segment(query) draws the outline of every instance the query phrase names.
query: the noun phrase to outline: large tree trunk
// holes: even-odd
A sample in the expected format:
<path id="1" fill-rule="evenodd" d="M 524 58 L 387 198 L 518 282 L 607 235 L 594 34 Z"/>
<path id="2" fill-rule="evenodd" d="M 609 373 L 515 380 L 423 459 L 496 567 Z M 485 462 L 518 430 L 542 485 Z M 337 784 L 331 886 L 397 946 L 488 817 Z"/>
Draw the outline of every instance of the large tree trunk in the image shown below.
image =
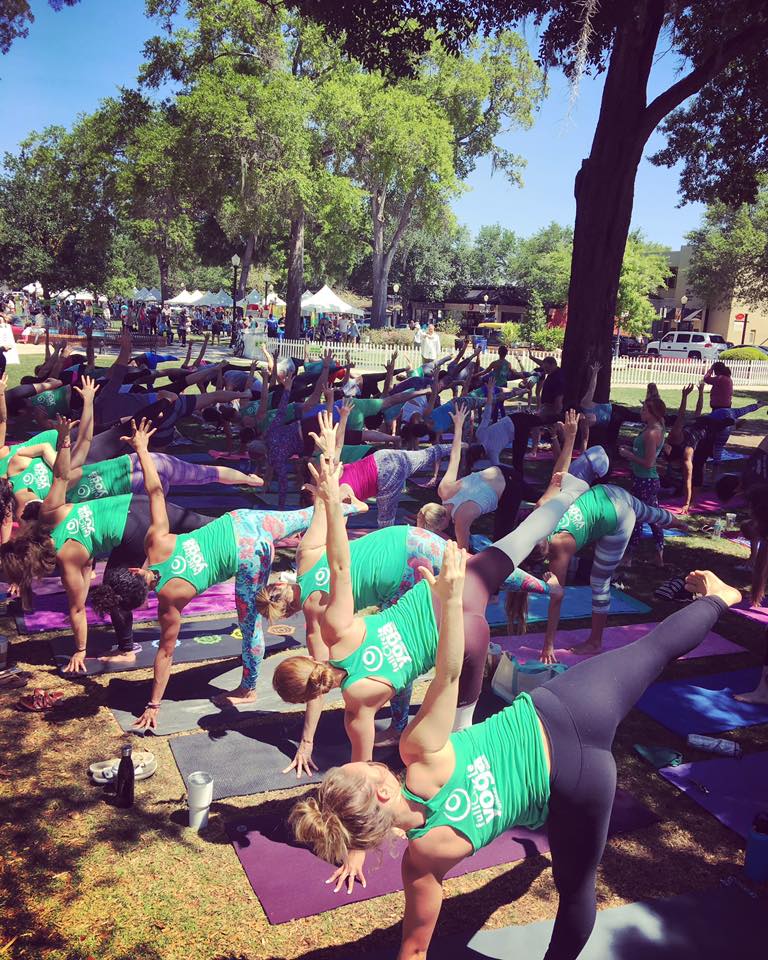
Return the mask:
<path id="1" fill-rule="evenodd" d="M 168 286 L 169 270 L 168 262 L 163 253 L 158 253 L 157 257 L 160 279 L 161 301 L 161 306 L 163 306 L 166 300 L 170 291 Z"/>
<path id="2" fill-rule="evenodd" d="M 287 339 L 299 339 L 301 331 L 301 300 L 304 283 L 304 249 L 305 213 L 302 208 L 292 219 L 288 246 L 287 283 L 287 303 L 285 321 Z"/>
<path id="3" fill-rule="evenodd" d="M 600 114 L 589 158 L 584 160 L 575 182 L 576 213 L 563 366 L 566 383 L 566 403 L 573 406 L 583 393 L 589 378 L 589 365 L 596 360 L 603 364 L 594 399 L 602 403 L 609 398 L 612 345 L 616 300 L 622 262 L 632 214 L 636 173 L 649 132 L 643 116 L 647 103 L 647 83 L 662 22 L 663 4 L 650 0 L 645 4 L 637 4 L 635 17 L 630 17 L 617 36 L 607 73 Z"/>
<path id="4" fill-rule="evenodd" d="M 237 289 L 237 300 L 244 299 L 248 291 L 248 279 L 253 261 L 256 238 L 255 234 L 249 234 L 242 256 L 240 274 Z"/>

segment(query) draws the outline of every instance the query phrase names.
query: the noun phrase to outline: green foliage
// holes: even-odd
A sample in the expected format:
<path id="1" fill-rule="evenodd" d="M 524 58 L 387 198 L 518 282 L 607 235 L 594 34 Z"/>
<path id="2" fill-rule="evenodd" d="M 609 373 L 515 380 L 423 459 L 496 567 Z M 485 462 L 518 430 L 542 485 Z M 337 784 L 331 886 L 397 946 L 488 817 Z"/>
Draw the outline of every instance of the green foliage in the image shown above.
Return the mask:
<path id="1" fill-rule="evenodd" d="M 700 227 L 686 237 L 693 247 L 689 275 L 691 287 L 711 303 L 721 305 L 735 298 L 756 310 L 768 303 L 768 183 L 763 177 L 760 191 L 754 203 L 741 205 L 734 209 L 721 202 L 714 203 L 706 210 Z"/>
<path id="2" fill-rule="evenodd" d="M 628 238 L 623 260 L 616 305 L 616 313 L 620 320 L 622 334 L 640 337 L 649 331 L 656 314 L 648 298 L 653 293 L 661 287 L 665 286 L 670 274 L 666 250 L 662 246 L 645 241 L 639 232 L 633 232 Z"/>
<path id="3" fill-rule="evenodd" d="M 436 329 L 440 334 L 444 334 L 453 338 L 461 335 L 461 324 L 458 318 L 450 315 L 446 314 L 436 324 Z M 441 335 L 441 343 L 443 338 Z"/>
<path id="4" fill-rule="evenodd" d="M 518 263 L 519 241 L 514 232 L 498 224 L 482 226 L 478 231 L 472 248 L 468 266 L 472 284 L 481 287 L 511 285 L 517 282 L 516 274 Z"/>
<path id="5" fill-rule="evenodd" d="M 562 349 L 565 336 L 565 328 L 555 327 L 547 327 L 534 331 L 529 344 L 536 349 L 549 351 Z"/>
<path id="6" fill-rule="evenodd" d="M 383 345 L 394 346 L 404 349 L 413 349 L 414 332 L 408 329 L 379 328 L 381 329 L 371 329 L 366 332 L 365 339 L 370 341 L 373 345 Z"/>
<path id="7" fill-rule="evenodd" d="M 743 346 L 741 347 L 736 347 L 723 351 L 718 355 L 718 359 L 723 361 L 730 360 L 768 361 L 768 354 L 752 346 Z"/>
<path id="8" fill-rule="evenodd" d="M 542 300 L 538 292 L 534 290 L 530 296 L 529 306 L 520 324 L 520 333 L 524 342 L 534 344 L 538 338 L 544 337 L 547 326 L 547 315 L 543 305 Z"/>
<path id="9" fill-rule="evenodd" d="M 401 294 L 412 300 L 423 301 L 437 301 L 446 299 L 453 291 L 465 292 L 470 284 L 469 262 L 472 249 L 468 230 L 458 224 L 451 210 L 447 206 L 430 221 L 416 223 L 410 226 L 403 239 L 401 251 L 393 266 L 392 280 L 401 283 Z M 366 263 L 370 282 L 370 260 Z"/>
<path id="10" fill-rule="evenodd" d="M 573 230 L 553 222 L 520 242 L 513 267 L 515 284 L 521 286 L 530 294 L 535 292 L 542 301 L 549 306 L 561 306 L 567 303 L 573 241 Z"/>
<path id="11" fill-rule="evenodd" d="M 521 323 L 510 322 L 504 324 L 499 330 L 499 338 L 502 344 L 510 348 L 514 347 L 523 342 Z"/>

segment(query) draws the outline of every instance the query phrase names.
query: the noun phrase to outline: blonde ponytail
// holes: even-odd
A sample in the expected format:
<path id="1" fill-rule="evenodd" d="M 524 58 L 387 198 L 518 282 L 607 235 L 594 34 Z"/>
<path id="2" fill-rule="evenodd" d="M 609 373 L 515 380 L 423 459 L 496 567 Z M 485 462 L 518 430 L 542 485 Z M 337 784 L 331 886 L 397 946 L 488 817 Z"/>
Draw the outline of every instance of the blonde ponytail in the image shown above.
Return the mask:
<path id="1" fill-rule="evenodd" d="M 315 660 L 307 656 L 293 656 L 285 659 L 277 667 L 273 676 L 273 688 L 283 700 L 289 703 L 303 703 L 328 693 L 338 685 L 334 668 L 327 663 Z"/>

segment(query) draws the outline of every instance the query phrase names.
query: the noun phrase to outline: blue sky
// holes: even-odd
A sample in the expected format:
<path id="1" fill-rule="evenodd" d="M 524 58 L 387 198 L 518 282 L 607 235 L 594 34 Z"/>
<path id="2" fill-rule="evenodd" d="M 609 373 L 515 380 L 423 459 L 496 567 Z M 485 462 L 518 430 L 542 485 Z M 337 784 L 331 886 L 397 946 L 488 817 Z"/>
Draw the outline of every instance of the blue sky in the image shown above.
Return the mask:
<path id="1" fill-rule="evenodd" d="M 75 7 L 55 14 L 44 0 L 31 0 L 35 18 L 28 38 L 17 41 L 8 55 L 0 58 L 0 153 L 14 149 L 28 132 L 52 124 L 69 125 L 78 114 L 94 109 L 101 98 L 114 94 L 118 86 L 134 84 L 144 41 L 155 32 L 155 25 L 145 18 L 143 0 L 84 0 Z M 588 153 L 598 112 L 602 81 L 584 77 L 577 102 L 569 112 L 568 86 L 560 73 L 550 73 L 550 93 L 531 131 L 516 131 L 503 138 L 504 145 L 527 159 L 523 189 L 509 187 L 500 175 L 491 176 L 490 163 L 483 160 L 467 182 L 470 189 L 453 204 L 458 218 L 474 231 L 483 224 L 499 222 L 524 236 L 554 220 L 570 225 L 574 217 L 573 180 L 582 160 Z M 648 238 L 671 247 L 678 247 L 686 233 L 698 224 L 703 208 L 696 204 L 677 209 L 677 173 L 655 168 L 644 158 L 637 179 L 633 227 L 639 227 Z M 658 61 L 653 80 L 658 90 L 674 80 L 674 65 L 668 55 Z M 650 140 L 645 154 L 650 154 L 661 139 L 657 134 Z"/>

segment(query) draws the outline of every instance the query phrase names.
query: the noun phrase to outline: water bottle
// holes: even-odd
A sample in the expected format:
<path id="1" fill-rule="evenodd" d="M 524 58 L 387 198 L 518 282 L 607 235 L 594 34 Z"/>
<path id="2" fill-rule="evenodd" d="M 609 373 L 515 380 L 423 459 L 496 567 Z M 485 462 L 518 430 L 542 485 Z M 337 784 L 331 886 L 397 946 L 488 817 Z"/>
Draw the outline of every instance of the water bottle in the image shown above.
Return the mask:
<path id="1" fill-rule="evenodd" d="M 733 757 L 740 757 L 742 753 L 742 749 L 738 743 L 729 740 L 709 737 L 696 734 L 688 734 L 687 739 L 688 745 L 695 748 L 706 752 Z"/>
<path id="2" fill-rule="evenodd" d="M 763 882 L 768 881 L 768 810 L 757 814 L 747 838 L 745 861 L 745 872 L 750 879 L 756 882 Z"/>
<path id="3" fill-rule="evenodd" d="M 721 518 L 716 518 L 713 523 L 710 535 L 710 539 L 717 539 L 722 537 L 727 525 L 725 519 Z"/>
<path id="4" fill-rule="evenodd" d="M 122 808 L 130 808 L 134 802 L 135 772 L 132 757 L 132 749 L 130 745 L 126 745 L 121 748 L 121 757 L 117 773 L 115 793 L 115 806 Z"/>

